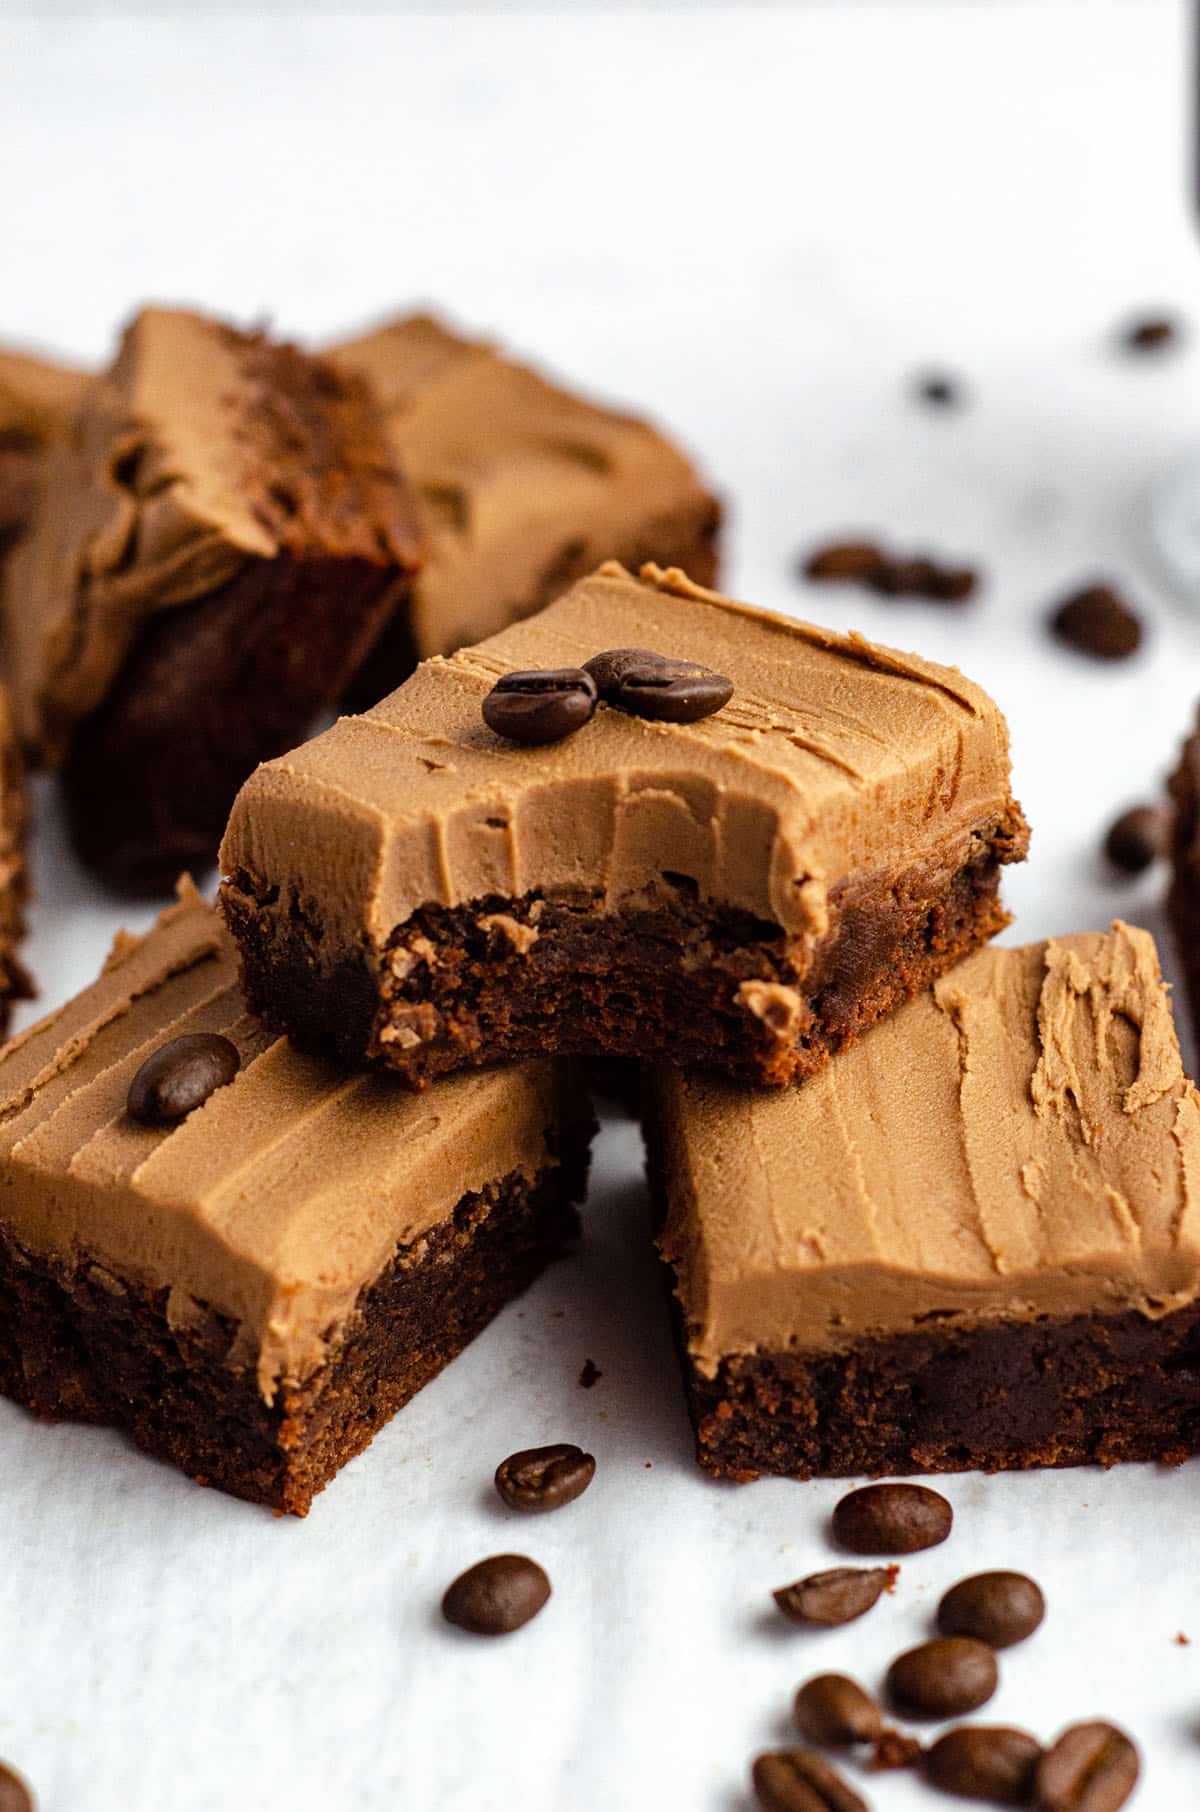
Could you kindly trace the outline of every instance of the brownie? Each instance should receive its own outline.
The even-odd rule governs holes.
[[[645,1116],[650,1163],[701,1465],[719,1477],[886,1474],[1181,1459],[1200,1449],[1200,1097],[1183,1072],[1167,991],[1150,934],[1116,922],[1109,932],[977,953],[859,1041],[801,1090],[754,1095],[659,1064],[648,1082]]]
[[[110,372],[86,388],[67,437],[49,447],[34,521],[10,560],[4,610],[8,663],[22,737],[41,759],[62,766],[72,835],[82,857],[109,883],[137,892],[166,891],[181,867],[211,864],[236,789],[256,764],[295,743],[337,698],[392,611],[402,605],[420,551],[414,501],[395,469],[374,405],[361,381],[295,348],[185,311],[147,310],[134,318]]]
[[[1171,880],[1167,899],[1168,915],[1190,1005],[1193,1029],[1200,1029],[1200,721],[1184,744],[1176,767],[1168,786],[1174,810],[1171,832]]]
[[[0,348],[0,564],[27,526],[33,512],[42,471],[49,449],[64,438],[88,379],[85,373],[8,348]]]
[[[7,1036],[13,1003],[30,998],[34,990],[18,953],[25,931],[25,913],[29,892],[25,850],[27,826],[23,766],[7,692],[0,685],[0,1038]]]
[[[338,366],[368,380],[382,407],[393,454],[417,491],[427,554],[408,612],[395,616],[348,692],[347,707],[364,711],[407,678],[417,660],[474,643],[544,606],[609,556],[635,568],[650,560],[681,567],[702,585],[715,581],[720,507],[685,455],[649,423],[603,407],[544,378],[487,342],[462,336],[428,314],[397,318],[363,337],[329,349]]]
[[[637,579],[610,562],[539,615],[449,659],[432,658],[388,700],[257,772],[236,802],[222,850],[224,911],[241,947],[249,999],[274,1028],[346,1062],[389,1065],[414,1087],[461,1068],[534,1053],[643,1058],[658,1053],[749,1082],[778,1086],[816,1071],[829,1055],[1002,927],[998,870],[1024,854],[1027,830],[1010,793],[1007,727],[988,695],[951,670],[733,602],[652,566]],[[517,747],[486,728],[480,709],[497,677],[516,669],[574,666],[604,650],[639,646],[704,664],[733,680],[731,702],[702,722],[651,722],[604,703],[579,733],[547,747]]]
[[[0,1052],[0,1389],[39,1416],[119,1424],[146,1450],[203,1482],[295,1515],[557,1252],[572,1233],[586,1171],[590,1120],[571,1068],[532,1063],[455,1079],[421,1101],[384,1076],[346,1075],[271,1038],[249,1014],[238,987],[235,951],[217,916],[187,883],[146,938],[121,937],[97,983]],[[241,1064],[234,1077],[171,1124],[146,1123],[126,1110],[131,1083],[148,1057],[192,1033],[231,1040]]]

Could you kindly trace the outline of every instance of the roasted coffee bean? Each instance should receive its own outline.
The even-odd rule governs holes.
[[[847,541],[830,544],[809,554],[801,565],[802,574],[812,580],[822,582],[868,582],[889,562],[879,545],[868,542]]]
[[[501,1463],[495,1474],[495,1486],[508,1508],[534,1514],[548,1512],[570,1503],[584,1492],[592,1481],[596,1466],[594,1457],[572,1444],[554,1444],[535,1449],[515,1452]]]
[[[591,676],[581,668],[516,671],[500,677],[482,703],[483,720],[496,734],[508,740],[527,745],[542,745],[559,741],[583,727],[593,716],[596,703],[596,686]]]
[[[626,713],[653,720],[681,723],[698,721],[721,710],[733,693],[733,681],[698,664],[637,648],[607,650],[584,664],[604,701]]]
[[[1039,1742],[1026,1732],[1011,1727],[962,1726],[946,1732],[933,1743],[925,1754],[925,1773],[931,1784],[950,1794],[1001,1805],[1028,1805],[1031,1799],[1035,1774],[1043,1751]]]
[[[894,1704],[911,1715],[934,1718],[957,1716],[976,1709],[992,1698],[998,1683],[998,1668],[992,1648],[973,1638],[956,1636],[935,1638],[901,1654],[891,1663],[886,1676],[889,1695]]]
[[[799,1747],[760,1755],[753,1764],[752,1780],[759,1803],[765,1812],[869,1812],[866,1803],[823,1757]]]
[[[810,1742],[836,1747],[872,1742],[882,1733],[883,1719],[878,1705],[856,1681],[843,1674],[827,1673],[812,1677],[797,1690],[793,1708],[795,1725]]]
[[[551,1594],[550,1581],[542,1568],[529,1558],[520,1555],[502,1554],[483,1560],[466,1571],[453,1582],[444,1595],[442,1609],[447,1621],[473,1633],[485,1635],[502,1635],[516,1630],[531,1620],[545,1605]]]
[[[1108,585],[1095,585],[1074,594],[1055,608],[1049,620],[1051,631],[1059,640],[1081,652],[1100,659],[1115,661],[1127,658],[1135,653],[1142,640],[1142,627],[1139,617],[1118,593]]]
[[[1123,331],[1121,338],[1123,346],[1128,350],[1141,352],[1148,351],[1158,351],[1172,345],[1181,337],[1178,323],[1167,316],[1142,317],[1128,324]]]
[[[12,1770],[0,1762],[0,1812],[34,1812],[34,1800],[26,1783]]]
[[[215,1034],[187,1034],[174,1038],[154,1052],[139,1068],[129,1086],[126,1110],[133,1119],[150,1124],[162,1125],[176,1122],[203,1104],[215,1090],[232,1082],[241,1066],[238,1049],[230,1040]]]
[[[836,1568],[811,1575],[773,1593],[774,1600],[782,1613],[795,1622],[812,1625],[835,1626],[847,1623],[863,1615],[875,1605],[882,1593],[891,1587],[900,1569],[894,1566],[879,1568]]]
[[[1168,806],[1147,804],[1133,807],[1125,811],[1113,822],[1105,837],[1104,852],[1112,866],[1125,873],[1138,875],[1168,851],[1173,814]]]
[[[963,390],[958,380],[946,372],[928,372],[920,375],[914,383],[914,393],[920,401],[935,408],[955,408],[963,402]]]
[[[1115,1812],[1126,1803],[1136,1784],[1140,1769],[1137,1748],[1120,1729],[1101,1720],[1071,1725],[1043,1755],[1036,1771],[1034,1802],[1040,1812]]]
[[[949,1589],[940,1602],[937,1613],[937,1627],[944,1636],[974,1636],[996,1650],[1006,1648],[1025,1639],[1039,1627],[1045,1614],[1045,1599],[1036,1582],[1022,1574],[1008,1571],[991,1571],[965,1578]]]
[[[905,1483],[886,1483],[860,1488],[840,1500],[833,1513],[833,1532],[840,1545],[855,1552],[867,1554],[896,1554],[913,1552],[939,1545],[951,1532],[953,1514],[950,1504],[938,1493],[926,1487]]]

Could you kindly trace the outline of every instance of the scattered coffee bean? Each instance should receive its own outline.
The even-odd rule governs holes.
[[[891,1771],[917,1766],[924,1753],[920,1740],[892,1728],[885,1728],[874,1743],[871,1755],[866,1765],[870,1772]]]
[[[1128,323],[1121,333],[1121,343],[1126,350],[1140,352],[1162,350],[1175,344],[1182,337],[1179,323],[1168,316],[1146,316]]]
[[[0,1812],[34,1812],[34,1802],[32,1794],[25,1782],[12,1770],[0,1762]]]
[[[495,1475],[495,1486],[508,1508],[534,1514],[552,1511],[575,1500],[587,1489],[595,1473],[596,1462],[592,1455],[572,1444],[552,1444],[537,1449],[517,1451],[500,1463]]]
[[[818,582],[869,582],[887,561],[882,549],[875,543],[850,541],[829,544],[808,556],[801,568],[803,575]]]
[[[697,663],[670,658],[649,650],[628,648],[605,651],[584,664],[604,702],[629,714],[658,721],[682,723],[695,722],[714,714],[727,704],[733,692],[733,681]]]
[[[950,1504],[938,1493],[926,1487],[905,1483],[886,1483],[860,1488],[840,1500],[833,1513],[833,1532],[840,1545],[857,1553],[896,1554],[913,1552],[939,1545],[951,1532],[953,1514]]]
[[[1111,865],[1124,873],[1139,874],[1168,852],[1172,822],[1172,812],[1169,806],[1144,804],[1127,809],[1113,822],[1105,837],[1104,852]]]
[[[752,1780],[759,1803],[765,1812],[869,1812],[866,1803],[824,1758],[799,1747],[760,1755],[753,1763]]]
[[[596,704],[596,687],[591,675],[580,668],[516,671],[500,677],[482,703],[482,715],[489,728],[505,739],[527,745],[542,745],[559,741],[583,727],[593,716]]]
[[[782,1613],[797,1623],[826,1626],[842,1625],[862,1616],[873,1607],[884,1592],[891,1589],[899,1570],[895,1565],[881,1568],[836,1568],[811,1575],[773,1593],[774,1600]]]
[[[1137,1749],[1129,1738],[1116,1727],[1100,1720],[1070,1726],[1042,1756],[1035,1776],[1035,1803],[1040,1812],[1115,1812],[1127,1801],[1137,1782],[1140,1767]]]
[[[203,1104],[215,1090],[232,1082],[241,1066],[238,1049],[229,1039],[213,1034],[188,1034],[174,1038],[154,1052],[140,1067],[130,1083],[126,1108],[131,1118],[148,1124],[163,1125],[178,1121]]]
[[[1068,598],[1055,608],[1049,619],[1050,629],[1057,639],[1079,651],[1099,659],[1114,661],[1131,657],[1140,646],[1143,632],[1139,617],[1112,587],[1102,584],[1086,588]]]
[[[883,1719],[878,1705],[855,1680],[842,1674],[828,1673],[813,1677],[802,1685],[795,1695],[793,1710],[795,1725],[809,1741],[822,1745],[839,1747],[872,1742],[882,1733]]]
[[[902,1653],[891,1663],[886,1676],[889,1695],[895,1705],[911,1715],[934,1718],[957,1716],[978,1708],[992,1698],[998,1683],[998,1670],[994,1652],[985,1644],[970,1637],[938,1637]]]
[[[844,542],[829,545],[808,556],[800,568],[804,576],[815,581],[860,583],[882,596],[909,596],[937,602],[962,603],[972,595],[978,580],[977,572],[969,567],[947,565],[926,556],[907,558],[892,555],[874,544],[865,542]]]
[[[962,1797],[1002,1805],[1029,1805],[1036,1772],[1043,1748],[1035,1738],[1020,1729],[1000,1726],[961,1726],[946,1732],[931,1745],[925,1756],[925,1773],[930,1783],[942,1791]]]
[[[529,1558],[520,1555],[505,1554],[491,1557],[478,1563],[459,1576],[446,1591],[442,1604],[443,1615],[449,1622],[473,1633],[488,1635],[502,1635],[516,1630],[531,1620],[545,1605],[551,1594],[550,1581],[542,1568]]]
[[[948,372],[932,371],[918,375],[913,387],[914,393],[918,400],[935,408],[955,408],[964,401],[963,389],[959,381]]]
[[[1037,1583],[1023,1574],[1009,1571],[991,1571],[965,1578],[948,1590],[938,1605],[937,1627],[944,1636],[972,1636],[996,1649],[1006,1648],[1027,1638],[1040,1626],[1045,1613],[1045,1599]]]

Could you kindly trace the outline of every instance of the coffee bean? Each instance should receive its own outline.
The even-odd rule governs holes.
[[[1138,1753],[1132,1741],[1114,1726],[1101,1720],[1071,1725],[1042,1756],[1035,1778],[1035,1803],[1040,1812],[1115,1812],[1126,1803],[1136,1784],[1140,1769]]]
[[[833,1532],[840,1545],[855,1552],[887,1554],[911,1553],[938,1545],[946,1539],[952,1527],[953,1513],[950,1504],[938,1493],[926,1487],[905,1483],[887,1483],[860,1488],[840,1500],[833,1513]]]
[[[596,1464],[594,1457],[572,1444],[554,1444],[535,1449],[518,1451],[502,1461],[495,1474],[496,1489],[506,1505],[512,1509],[534,1514],[549,1512],[570,1503],[586,1490],[594,1476]]]
[[[126,1109],[131,1118],[149,1124],[161,1125],[176,1122],[203,1104],[215,1090],[232,1082],[241,1066],[238,1049],[229,1039],[214,1034],[187,1034],[174,1038],[161,1047],[140,1066],[129,1086]]]
[[[814,1743],[837,1747],[858,1743],[871,1743],[882,1733],[883,1721],[879,1707],[857,1682],[843,1674],[827,1673],[812,1677],[798,1689],[794,1701],[794,1721],[801,1734]]]
[[[1181,336],[1179,324],[1167,316],[1150,316],[1141,318],[1129,323],[1122,332],[1121,343],[1128,351],[1158,351],[1174,344]]]
[[[1137,615],[1111,586],[1098,585],[1084,589],[1065,600],[1052,612],[1049,623],[1052,633],[1061,641],[1079,651],[1100,659],[1113,661],[1127,658],[1136,652],[1142,640],[1142,625]]]
[[[531,1620],[545,1605],[551,1594],[550,1582],[544,1570],[532,1560],[520,1555],[504,1554],[484,1559],[459,1576],[446,1591],[442,1604],[443,1615],[449,1622],[473,1633],[485,1635],[502,1635],[516,1630]]]
[[[1042,1748],[1038,1741],[1026,1732],[1011,1727],[962,1726],[946,1732],[931,1745],[925,1756],[925,1772],[930,1783],[947,1793],[1000,1805],[1029,1805]]]
[[[1022,1574],[1008,1571],[991,1571],[965,1578],[949,1589],[940,1602],[937,1613],[937,1627],[944,1636],[974,1636],[996,1650],[1006,1648],[1029,1637],[1042,1622],[1045,1611],[1044,1597],[1036,1582]]]
[[[959,406],[963,400],[963,390],[958,380],[948,373],[939,371],[921,374],[914,384],[914,393],[920,401],[936,408],[953,408]]]
[[[873,543],[849,541],[830,544],[815,551],[806,558],[801,568],[803,575],[815,581],[826,582],[868,582],[888,561],[880,547]]]
[[[894,1704],[911,1715],[934,1718],[957,1716],[976,1709],[992,1698],[998,1683],[998,1670],[994,1652],[985,1644],[970,1637],[938,1637],[902,1653],[891,1663],[886,1676],[888,1692]]]
[[[1115,868],[1130,875],[1140,873],[1168,852],[1173,815],[1167,805],[1139,805],[1126,810],[1113,823],[1107,833],[1104,844],[1105,855]]]
[[[874,1606],[883,1592],[892,1586],[899,1569],[893,1566],[881,1568],[836,1568],[811,1575],[773,1593],[774,1600],[783,1614],[798,1623],[826,1626],[845,1624],[863,1615]]]
[[[638,647],[604,651],[584,664],[595,683],[603,701],[629,714],[655,720],[682,723],[698,721],[719,711],[732,697],[733,681],[696,663],[671,658]]]
[[[765,1812],[869,1812],[866,1803],[824,1758],[799,1747],[760,1755],[753,1763],[752,1780],[759,1803]]]
[[[0,1762],[0,1812],[34,1812],[34,1800],[26,1783],[12,1770]]]
[[[596,686],[590,675],[581,668],[516,671],[500,677],[482,703],[483,720],[496,734],[508,740],[527,745],[542,745],[559,741],[583,727],[593,716],[596,703]]]

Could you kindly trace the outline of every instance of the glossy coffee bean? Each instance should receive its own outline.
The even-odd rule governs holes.
[[[126,1108],[131,1118],[151,1125],[173,1124],[203,1104],[215,1090],[232,1082],[241,1066],[238,1048],[229,1040],[216,1034],[188,1034],[177,1037],[158,1049],[141,1065],[130,1083]]]
[[[1019,1572],[991,1571],[968,1577],[949,1589],[940,1602],[937,1613],[937,1627],[944,1636],[958,1635],[975,1637],[995,1649],[1003,1649],[1025,1640],[1040,1626],[1045,1613],[1044,1597],[1036,1582]]]
[[[453,1582],[444,1595],[442,1609],[447,1621],[473,1633],[485,1635],[500,1635],[513,1632],[529,1622],[545,1605],[551,1594],[550,1581],[542,1568],[529,1558],[505,1553],[485,1559],[466,1571]]]
[[[720,711],[733,694],[733,681],[700,665],[637,648],[607,650],[584,664],[605,702],[629,714],[659,721],[686,723],[698,721]]]
[[[757,1757],[752,1767],[752,1781],[762,1812],[869,1812],[866,1803],[824,1758],[804,1749],[794,1748],[762,1754]]]
[[[916,1552],[942,1543],[950,1533],[954,1516],[950,1504],[938,1493],[926,1487],[905,1483],[887,1483],[865,1487],[850,1493],[839,1502],[833,1513],[833,1533],[841,1546],[863,1554],[896,1554]]]
[[[573,1501],[587,1489],[595,1473],[596,1460],[577,1446],[566,1444],[556,1444],[514,1453],[501,1463],[495,1474],[495,1484],[500,1497],[509,1508],[531,1514],[550,1512]]]
[[[1064,601],[1050,616],[1050,628],[1056,638],[1079,651],[1095,658],[1113,661],[1128,658],[1139,648],[1143,633],[1140,619],[1122,597],[1110,586],[1098,585],[1087,588]]]
[[[1122,873],[1139,874],[1167,852],[1170,839],[1172,815],[1168,806],[1140,805],[1126,810],[1112,823],[1105,837],[1104,850],[1109,863]]]
[[[593,716],[596,703],[596,686],[590,675],[580,668],[519,671],[502,676],[482,702],[482,715],[489,728],[500,737],[525,745],[542,745],[559,741],[583,727]]]
[[[34,1812],[34,1802],[32,1794],[25,1782],[11,1769],[0,1762],[0,1812]]]
[[[1011,1727],[962,1726],[946,1732],[931,1745],[924,1758],[927,1781],[944,1792],[990,1804],[1024,1806],[1030,1804],[1036,1770],[1043,1751],[1039,1742],[1028,1733]]]
[[[995,1654],[986,1644],[969,1637],[939,1637],[904,1652],[893,1661],[886,1676],[889,1695],[896,1707],[914,1716],[934,1718],[958,1716],[978,1708],[992,1697],[999,1681]]]
[[[898,1567],[878,1568],[836,1568],[811,1575],[773,1593],[774,1600],[785,1616],[798,1623],[825,1626],[839,1626],[862,1616],[873,1607],[895,1579]]]
[[[828,1673],[815,1676],[803,1684],[796,1693],[793,1710],[795,1723],[802,1735],[812,1742],[833,1747],[872,1742],[882,1733],[883,1719],[878,1705],[855,1680],[842,1674]]]
[[[1134,1790],[1140,1771],[1138,1752],[1131,1740],[1118,1728],[1101,1720],[1070,1726],[1042,1756],[1035,1778],[1035,1804],[1040,1812],[1118,1812]]]

